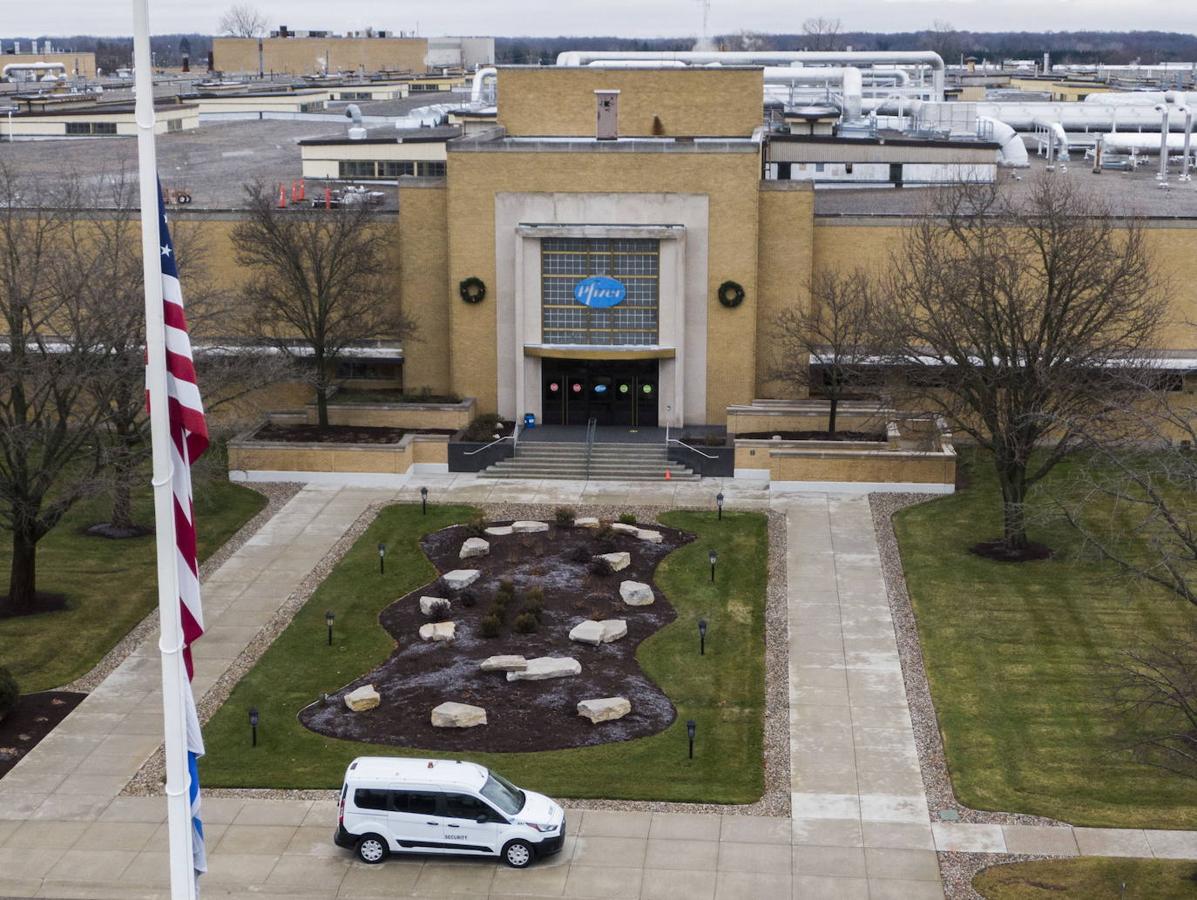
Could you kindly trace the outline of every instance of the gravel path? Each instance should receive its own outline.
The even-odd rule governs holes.
[[[296,483],[281,483],[256,483],[245,486],[265,496],[269,502],[262,510],[246,523],[200,566],[201,582],[217,569],[240,548],[287,502],[296,494],[303,485]],[[157,634],[158,626],[158,611],[156,605],[154,610],[121,639],[89,672],[69,683],[56,689],[62,691],[91,692],[126,659],[130,656],[141,643]]]
[[[790,769],[788,703],[788,647],[785,566],[786,528],[784,514],[768,511],[769,550],[766,607],[766,690],[764,739],[765,789],[762,798],[753,804],[735,805],[572,799],[561,801],[572,808],[634,811],[733,814],[785,817],[790,814]],[[244,674],[251,669],[359,537],[365,532],[380,510],[391,503],[377,503],[367,508],[326,554],[210,690],[196,702],[201,723],[206,723],[225,701]],[[335,790],[214,789],[205,791],[205,795],[273,799],[336,800]],[[489,520],[551,519],[557,506],[502,503],[479,505]],[[163,779],[163,756],[160,749],[125,787],[125,795],[161,795]],[[668,510],[658,507],[579,506],[576,513],[610,519],[630,511],[642,522],[651,522]]]

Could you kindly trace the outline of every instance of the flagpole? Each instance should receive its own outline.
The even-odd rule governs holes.
[[[177,572],[167,391],[163,289],[161,266],[151,52],[149,39],[148,0],[133,0],[135,85],[143,266],[144,270],[147,373],[152,447],[152,481],[154,498],[163,701],[171,897],[175,900],[195,900],[196,884],[193,868],[191,811],[189,800],[185,710],[182,691],[189,689],[182,652],[183,640]]]

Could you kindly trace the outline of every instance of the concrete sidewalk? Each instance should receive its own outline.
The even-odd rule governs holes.
[[[936,849],[991,853],[1031,853],[1197,859],[1197,832],[930,823],[867,498],[809,494],[772,498],[765,488],[712,481],[672,485],[589,485],[579,482],[489,482],[470,476],[431,476],[396,491],[311,485],[305,488],[204,583],[207,635],[197,647],[196,695],[206,691],[370,503],[419,499],[419,485],[428,485],[432,502],[506,502],[713,507],[715,493],[723,489],[729,508],[776,508],[786,513],[793,819],[709,815],[569,810],[570,834],[562,854],[522,872],[487,861],[415,857],[393,858],[384,866],[365,866],[330,841],[337,817],[333,803],[208,797],[204,803],[211,871],[203,882],[204,897],[414,897],[777,898],[942,898]],[[156,640],[144,644],[0,783],[0,897],[165,898],[167,876],[164,800],[117,796],[161,742],[161,712]]]

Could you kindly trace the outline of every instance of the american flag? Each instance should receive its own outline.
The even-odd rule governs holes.
[[[195,675],[190,645],[204,633],[201,605],[190,466],[204,453],[208,445],[208,431],[194,368],[174,250],[167,223],[160,184],[158,194],[160,250],[164,307],[167,386],[177,573],[183,641],[183,655],[189,682]],[[200,814],[198,758],[205,753],[192,691],[189,686],[183,693],[187,728],[189,795],[193,827],[193,866],[197,874],[207,871],[203,829]]]

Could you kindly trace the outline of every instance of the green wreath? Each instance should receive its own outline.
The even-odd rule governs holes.
[[[479,303],[485,299],[487,291],[485,283],[479,278],[471,276],[463,280],[459,283],[459,293],[463,301],[474,304]]]
[[[743,301],[745,297],[745,291],[739,283],[729,280],[722,283],[718,289],[718,298],[720,303],[727,308],[734,308],[739,306]]]

